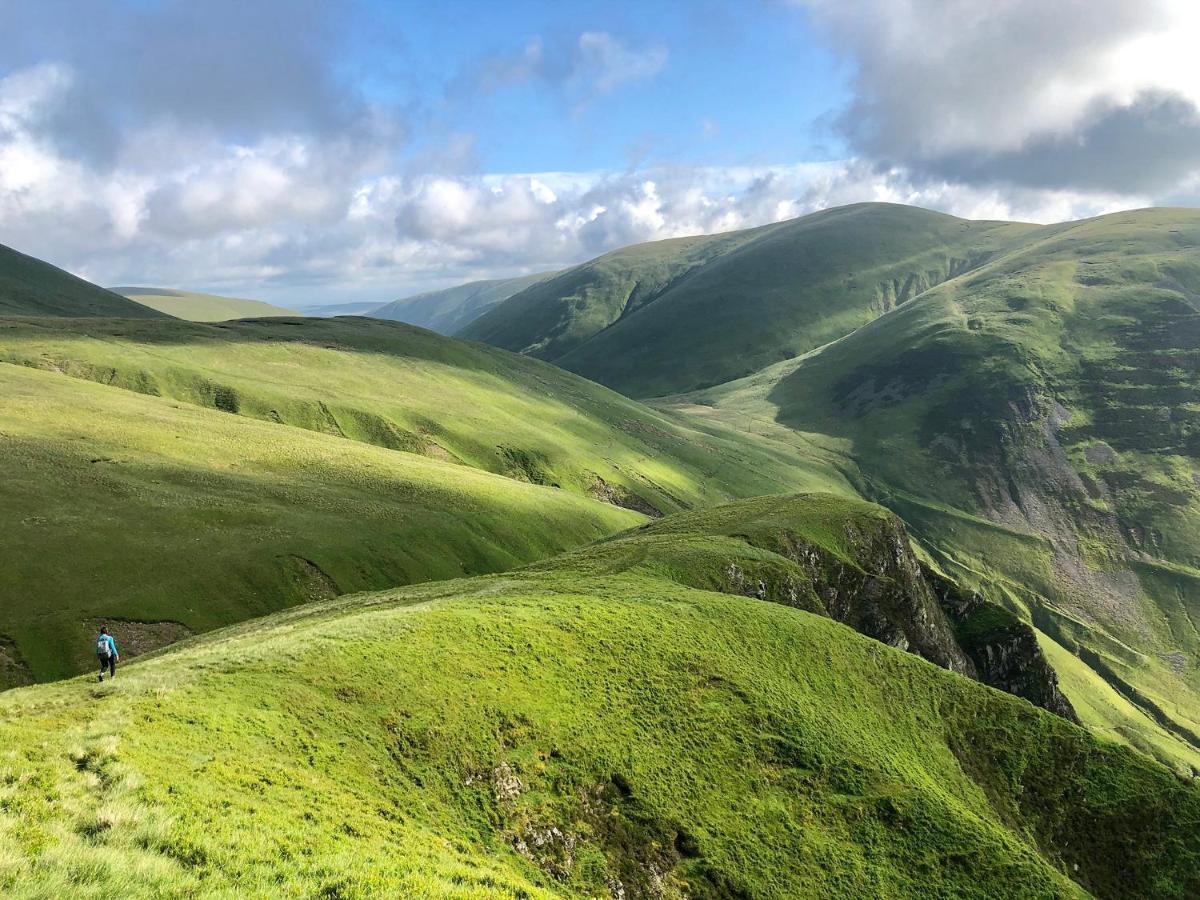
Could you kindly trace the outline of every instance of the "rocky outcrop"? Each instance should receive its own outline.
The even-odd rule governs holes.
[[[952,671],[976,678],[975,664],[956,642],[953,628],[911,550],[906,533],[898,519],[891,517],[870,528],[847,524],[848,544],[856,549],[854,562],[842,560],[788,532],[781,534],[777,551],[799,565],[806,572],[823,611],[830,617],[888,645],[914,653]]]
[[[33,683],[32,673],[15,642],[4,635],[0,635],[0,690]]]
[[[847,521],[845,546],[853,548],[853,560],[844,559],[788,530],[777,534],[768,548],[792,561],[802,575],[793,572],[785,576],[745,563],[730,563],[726,570],[726,590],[821,612],[885,644],[917,654],[942,667],[1023,698],[1070,721],[1077,721],[1073,708],[1059,688],[1057,675],[1038,645],[1034,631],[1014,615],[973,592],[967,592],[921,563],[914,553],[903,525],[896,516],[863,524]],[[752,543],[763,546],[761,537]]]
[[[1068,720],[1078,721],[1073,707],[1059,688],[1057,674],[1042,652],[1033,629],[1006,610],[986,600],[977,593],[965,591],[944,577],[925,568],[925,577],[954,626],[957,643],[974,662],[976,679],[988,685],[1023,698]]]

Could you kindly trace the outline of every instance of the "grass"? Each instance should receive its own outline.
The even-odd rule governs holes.
[[[35,678],[63,677],[89,665],[90,631],[97,618],[178,622],[197,632],[335,593],[501,570],[577,545],[642,520],[636,513],[562,491],[496,476],[467,467],[296,428],[258,421],[21,367],[0,364],[0,440],[6,471],[0,487],[0,533],[5,534],[0,596],[12,599],[2,627]]]
[[[511,568],[609,533],[653,513],[757,494],[806,489],[846,489],[825,462],[717,424],[684,422],[542,363],[402,325],[366,319],[268,319],[213,325],[184,322],[0,317],[0,382],[10,392],[0,418],[7,477],[0,489],[0,519],[6,530],[0,592],[25,599],[0,628],[0,686],[68,675],[89,664],[87,633],[101,619],[178,623],[200,632],[324,595]]]
[[[196,639],[124,669],[116,682],[98,686],[83,679],[7,692],[0,700],[0,888],[6,896],[321,896],[570,897],[626,895],[798,897],[805,896],[1191,896],[1198,888],[1200,793],[1145,757],[1043,712],[798,609],[694,589],[641,568],[590,576],[574,561],[517,572],[325,601]],[[797,503],[777,510],[774,524],[827,542],[837,503],[827,497],[808,513]],[[687,517],[650,528],[656,541],[677,540],[723,560],[726,539]]]
[[[54,371],[135,391],[438,458],[591,497],[607,484],[661,512],[740,497],[805,489],[836,489],[841,479],[835,471],[783,444],[768,447],[725,426],[697,427],[540,362],[490,348],[459,342],[402,324],[365,319],[273,319],[212,325],[166,322],[13,320],[0,318],[0,361]]]
[[[295,311],[256,300],[233,298],[194,292],[156,288],[123,286],[111,290],[143,305],[180,319],[199,322],[215,322],[246,318],[289,316],[301,315]]]

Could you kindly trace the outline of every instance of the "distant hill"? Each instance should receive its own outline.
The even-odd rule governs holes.
[[[249,318],[300,315],[296,311],[276,306],[257,300],[235,298],[178,290],[143,287],[124,286],[111,288],[113,291],[151,308],[178,318],[200,322],[210,322]]]
[[[375,317],[406,322],[448,335],[456,333],[500,302],[529,287],[552,277],[554,273],[539,273],[515,278],[478,281],[404,298],[371,310],[369,314]]]
[[[889,204],[858,204],[746,231],[649,243],[618,250],[536,284],[496,306],[461,331],[460,336],[531,354],[637,397],[657,396],[722,383],[800,354],[846,334],[941,281],[967,271],[1021,240],[1033,227],[1014,223],[973,222],[926,210]]]
[[[945,570],[1038,628],[1080,716],[1089,725],[1187,772],[1200,754],[1200,644],[1192,623],[1200,592],[1200,210],[1146,209],[1055,225],[976,222],[891,204],[857,204],[750,231],[640,245],[611,253],[514,295],[461,333],[527,352],[639,397],[667,395],[654,404],[702,422],[741,429],[810,452],[816,446],[858,492],[897,511]]]
[[[140,318],[162,318],[163,314],[113,292],[101,288],[47,263],[0,245],[0,316],[111,317]]]
[[[378,302],[369,301],[367,302],[357,302],[322,304],[294,304],[295,308],[300,315],[312,317],[363,316],[370,314],[379,307]]]

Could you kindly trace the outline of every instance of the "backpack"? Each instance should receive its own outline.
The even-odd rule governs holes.
[[[111,646],[107,636],[101,636],[97,642],[97,656],[102,660],[108,660],[111,655]]]

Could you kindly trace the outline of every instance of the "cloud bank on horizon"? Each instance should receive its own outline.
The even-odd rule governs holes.
[[[392,4],[282,0],[92,4],[0,2],[0,241],[102,282],[182,286],[293,300],[386,299],[454,282],[555,268],[634,242],[769,223],[832,205],[872,199],[912,203],[967,216],[1054,221],[1134,206],[1200,203],[1200,69],[1191,60],[1200,31],[1200,9],[1180,0],[1061,0],[805,0],[765,6],[751,15],[725,2],[696,3],[690,18],[672,4],[648,4],[644,22],[601,5],[547,19],[520,4],[501,33],[474,3],[451,8],[440,31]]]

